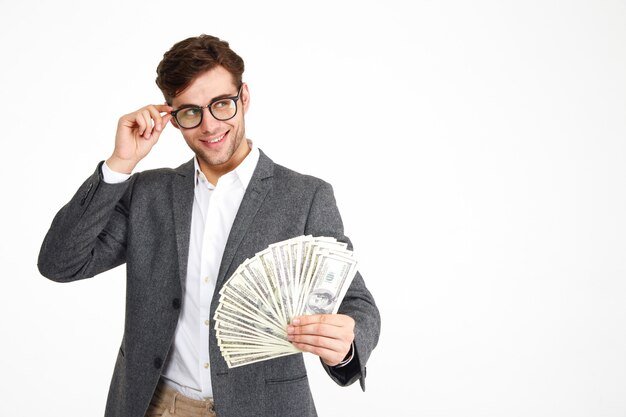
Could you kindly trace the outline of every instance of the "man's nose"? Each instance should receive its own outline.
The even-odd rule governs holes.
[[[203,114],[202,122],[200,126],[202,130],[202,132],[207,133],[211,133],[215,132],[218,127],[219,127],[220,121],[215,118],[209,110],[208,107],[202,108]]]

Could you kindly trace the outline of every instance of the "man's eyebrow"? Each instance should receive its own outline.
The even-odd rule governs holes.
[[[234,94],[228,93],[224,94],[222,94],[215,97],[210,100],[209,103],[212,103],[221,99],[232,97],[236,97],[237,93]],[[184,103],[179,106],[179,108],[200,106],[202,106],[194,103]]]

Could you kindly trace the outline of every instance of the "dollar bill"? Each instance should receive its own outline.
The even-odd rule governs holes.
[[[301,352],[287,338],[287,327],[294,317],[310,314],[332,314],[336,313],[357,271],[357,263],[351,251],[347,249],[347,244],[330,237],[315,237],[310,235],[297,237],[272,244],[251,258],[244,261],[222,286],[214,318],[217,344],[228,366],[235,367]]]

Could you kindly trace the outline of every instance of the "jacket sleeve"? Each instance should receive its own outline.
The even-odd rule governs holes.
[[[366,286],[360,273],[357,273],[352,282],[343,300],[338,312],[352,317],[355,321],[355,355],[351,362],[345,366],[340,368],[327,366],[322,363],[329,376],[338,384],[342,386],[350,385],[359,379],[361,387],[365,391],[366,364],[372,351],[378,342],[381,324],[380,315],[373,298]],[[343,224],[337,207],[332,188],[328,183],[322,183],[315,193],[307,221],[306,233],[316,236],[331,236],[348,244],[348,248],[352,250],[352,245],[349,239],[344,235]]]
[[[101,162],[94,173],[80,186],[76,194],[56,215],[41,247],[38,259],[38,267],[41,274],[54,281],[67,282],[87,278],[117,266],[125,262],[128,201],[134,178],[119,184],[107,184],[102,179]]]

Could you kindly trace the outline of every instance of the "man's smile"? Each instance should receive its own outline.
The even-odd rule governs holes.
[[[228,130],[227,132],[223,133],[220,135],[212,138],[210,137],[200,139],[200,142],[202,142],[207,145],[212,145],[220,143],[224,141],[224,140],[227,136],[229,132]]]

